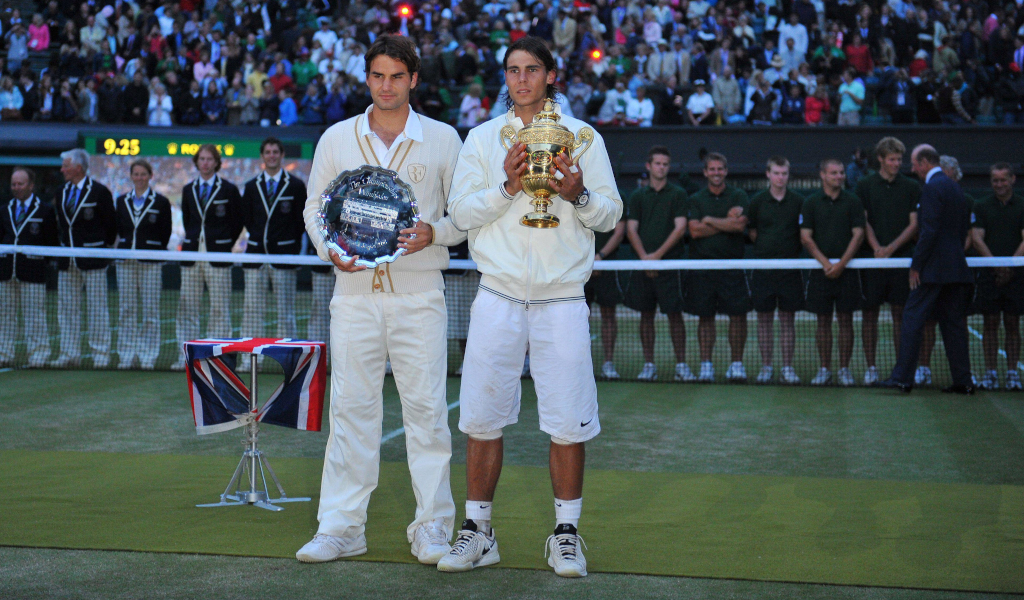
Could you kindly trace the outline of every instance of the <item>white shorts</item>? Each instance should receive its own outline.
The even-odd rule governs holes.
[[[485,290],[480,290],[472,306],[468,339],[461,385],[460,430],[467,434],[485,434],[518,422],[521,398],[521,374],[526,353],[529,348],[531,371],[538,399],[540,429],[550,435],[572,442],[585,442],[600,433],[596,386],[590,347],[589,308],[583,300],[530,305],[528,311],[525,305],[502,298]]]

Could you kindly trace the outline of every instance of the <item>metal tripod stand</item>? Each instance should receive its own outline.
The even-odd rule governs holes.
[[[243,442],[246,447],[240,461],[233,474],[218,503],[198,504],[197,507],[214,507],[252,505],[272,511],[282,511],[284,508],[275,504],[290,502],[306,502],[312,499],[308,497],[298,498],[288,498],[266,456],[257,447],[259,424],[255,417],[257,410],[257,354],[250,354],[250,384],[249,407]],[[279,497],[271,500],[265,472],[269,473],[278,490]]]

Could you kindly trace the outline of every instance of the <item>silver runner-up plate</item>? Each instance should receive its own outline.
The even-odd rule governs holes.
[[[356,264],[372,268],[382,263],[394,261],[406,251],[398,246],[398,238],[401,230],[412,227],[419,219],[416,200],[411,186],[401,180],[395,172],[384,168],[366,165],[354,170],[342,172],[321,194],[321,203],[317,218],[320,234],[327,247],[334,250],[345,260],[358,255]]]

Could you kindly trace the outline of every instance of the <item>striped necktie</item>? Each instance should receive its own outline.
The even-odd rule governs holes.
[[[28,200],[24,201],[16,201],[17,210],[15,219],[16,225],[20,226],[24,220],[28,213]]]
[[[202,183],[200,191],[200,197],[202,205],[204,206],[208,203],[210,190],[210,184],[206,183]]]
[[[69,192],[66,202],[66,210],[69,214],[74,212],[78,202],[80,192],[80,188],[73,186]]]
[[[277,184],[276,180],[272,178],[268,178],[266,183],[267,185],[268,197],[273,197],[276,191]]]

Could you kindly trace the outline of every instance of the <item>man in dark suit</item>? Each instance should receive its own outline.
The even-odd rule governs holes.
[[[184,186],[181,199],[182,216],[185,234],[182,244],[182,251],[215,252],[231,252],[243,228],[243,213],[241,196],[237,187],[217,174],[221,167],[221,157],[216,145],[203,144],[192,158],[200,176]],[[183,262],[177,324],[177,337],[179,349],[187,341],[200,336],[199,325],[204,282],[209,292],[209,319],[205,336],[210,337],[230,337],[232,333],[230,313],[231,281],[231,262]],[[184,354],[171,368],[175,370],[184,370]]]
[[[11,366],[15,356],[15,341],[18,337],[18,306],[21,308],[29,367],[36,368],[44,366],[50,352],[45,303],[46,258],[23,254],[0,255],[0,366]],[[44,202],[34,194],[35,172],[23,167],[14,167],[11,178],[12,199],[0,214],[0,244],[43,246],[55,246],[59,245],[55,213],[52,205]]]
[[[302,210],[307,196],[304,182],[283,169],[284,149],[282,142],[270,136],[262,142],[260,155],[264,163],[264,171],[245,184],[243,196],[243,222],[249,234],[245,253],[264,254],[299,254],[305,232]],[[263,337],[266,310],[269,305],[268,277],[273,288],[273,297],[276,303],[277,326],[275,335],[280,338],[297,336],[295,316],[296,266],[246,263],[244,267],[245,281],[245,303],[241,332],[243,336]]]
[[[121,260],[116,263],[119,305],[118,342],[119,369],[129,369],[138,361],[139,367],[145,370],[153,370],[160,348],[160,331],[159,312],[161,288],[162,261],[146,260]],[[146,160],[135,160],[129,167],[133,190],[117,198],[116,207],[119,249],[166,251],[172,228],[172,214],[169,200],[151,188],[152,167]],[[141,331],[138,322],[140,312],[142,321]],[[138,305],[141,297],[141,311]]]
[[[913,255],[909,278],[911,292],[904,309],[898,358],[890,378],[880,384],[906,392],[911,390],[924,324],[933,315],[939,324],[954,384],[942,390],[949,393],[972,394],[974,390],[970,372],[966,323],[964,317],[967,307],[968,295],[974,280],[966,261],[963,243],[971,223],[965,198],[958,185],[941,171],[939,154],[930,145],[920,145],[912,151],[911,160],[913,172],[925,182],[919,206],[919,239]]]
[[[87,327],[94,368],[106,368],[109,364],[110,338],[109,310],[107,303],[107,275],[108,259],[86,258],[58,258],[58,321],[61,339],[61,352],[52,365],[58,367],[77,366],[80,360],[81,304],[81,292],[84,285],[86,292]],[[55,207],[62,246],[77,248],[108,248],[114,245],[117,233],[113,199],[110,190],[88,175],[89,155],[81,148],[61,153],[62,163],[61,172],[66,181]]]

